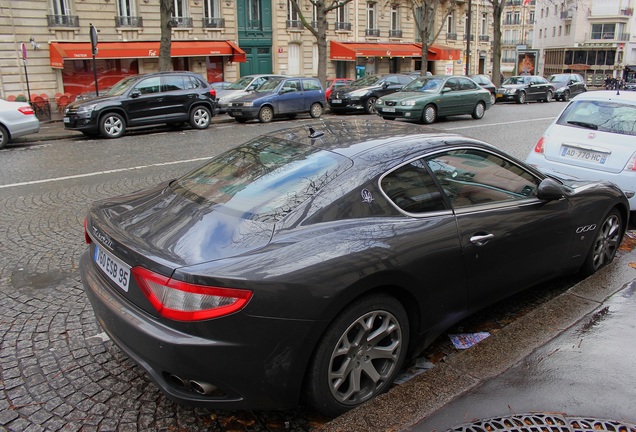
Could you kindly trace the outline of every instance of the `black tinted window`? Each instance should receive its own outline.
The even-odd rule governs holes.
[[[383,190],[392,202],[401,209],[410,213],[421,213],[434,211],[445,210],[446,206],[440,192],[421,159],[408,164],[404,165],[386,175],[381,182],[381,186]]]
[[[172,91],[183,90],[187,88],[183,78],[185,77],[177,75],[178,76],[164,76],[164,83],[165,91]]]

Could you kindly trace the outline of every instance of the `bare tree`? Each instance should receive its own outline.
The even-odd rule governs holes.
[[[172,17],[174,14],[174,4],[173,0],[160,0],[160,19],[161,35],[159,55],[159,71],[168,71],[172,70],[171,47],[171,26]]]
[[[492,81],[497,85],[501,85],[501,53],[502,49],[501,47],[502,33],[501,24],[505,0],[489,0],[493,8],[493,51],[492,55],[493,60]]]
[[[409,0],[412,13],[415,18],[416,28],[416,32],[422,43],[422,60],[421,75],[425,75],[428,62],[428,51],[430,46],[437,40],[445,25],[447,18],[457,5],[457,0]],[[441,19],[436,25],[435,20],[439,10],[441,13]]]
[[[290,3],[300,19],[304,27],[310,31],[316,37],[318,52],[318,77],[324,88],[326,84],[327,74],[327,14],[335,9],[346,6],[354,0],[307,0],[312,6],[316,13],[315,21],[316,27],[313,26],[311,21],[307,19],[302,11],[298,0],[291,0]]]

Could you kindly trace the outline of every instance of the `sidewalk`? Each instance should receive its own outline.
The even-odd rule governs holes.
[[[333,420],[320,429],[326,431],[408,431],[412,432],[537,430],[563,431],[572,430],[565,427],[536,426],[541,419],[560,422],[557,418],[577,416],[578,431],[611,430],[636,431],[636,343],[636,251],[622,253],[611,265],[469,349],[461,352],[435,367],[362,406]],[[589,429],[581,426],[581,418],[608,420],[590,423]],[[526,420],[515,425],[511,420],[512,416]],[[621,429],[609,420],[622,422],[626,427]],[[522,416],[530,412],[543,413],[531,416]],[[479,420],[495,418],[490,424]]]

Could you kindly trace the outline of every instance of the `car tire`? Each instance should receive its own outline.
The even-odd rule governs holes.
[[[317,103],[312,104],[309,112],[311,117],[314,118],[318,118],[322,115],[323,109],[321,104],[316,102]]]
[[[472,113],[472,118],[475,119],[479,119],[483,118],[486,108],[485,104],[482,102],[478,102],[475,107]]]
[[[7,130],[4,126],[0,125],[0,149],[4,148],[7,144],[9,140],[9,134]]]
[[[421,122],[424,124],[430,124],[434,123],[437,119],[437,110],[435,106],[431,104],[430,104],[426,106],[425,107],[422,113]]]
[[[552,102],[553,98],[553,93],[550,89],[546,94],[546,96],[544,100],[545,103],[549,103]]]
[[[305,397],[308,404],[316,410],[330,417],[335,417],[371,399],[387,390],[401,369],[407,353],[409,338],[409,323],[405,309],[397,299],[385,294],[376,294],[361,298],[344,309],[329,326],[317,346],[309,366],[305,389]]]
[[[373,96],[372,96],[367,99],[367,100],[365,104],[365,113],[370,114],[376,114],[375,105],[377,98]]]
[[[624,227],[621,214],[615,207],[602,219],[602,223],[596,227],[594,234],[594,239],[585,262],[580,270],[584,276],[589,276],[612,262],[620,245],[622,237],[624,231]]]
[[[526,94],[524,91],[520,91],[517,97],[517,101],[515,101],[519,104],[524,104],[526,101]]]
[[[99,124],[100,133],[103,137],[111,139],[120,137],[124,134],[126,126],[125,120],[120,114],[116,113],[105,113],[101,118]]]
[[[490,95],[490,99],[491,105],[495,105],[497,100],[496,94],[492,93]]]
[[[211,120],[212,115],[210,110],[206,106],[198,105],[191,111],[189,124],[192,128],[199,129],[206,129],[210,126]]]
[[[568,90],[565,90],[561,99],[561,100],[565,102],[569,101],[570,97],[570,94]]]
[[[272,121],[274,116],[274,113],[272,108],[268,106],[265,106],[260,109],[258,116],[260,122],[263,123],[268,123]]]

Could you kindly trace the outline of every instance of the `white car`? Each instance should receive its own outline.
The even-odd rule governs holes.
[[[10,140],[29,134],[39,132],[40,127],[40,123],[33,108],[26,102],[20,102],[8,101],[0,99],[0,148],[4,148]]]
[[[631,211],[636,213],[636,93],[625,91],[594,91],[581,94],[572,99],[558,117],[547,129],[525,161],[545,172],[551,172],[561,177],[581,179],[608,180],[619,186],[628,197]]]

